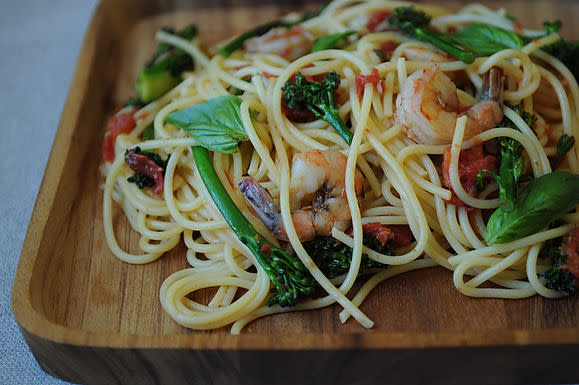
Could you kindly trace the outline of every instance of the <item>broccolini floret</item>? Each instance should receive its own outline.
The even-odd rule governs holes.
[[[283,93],[283,97],[288,103],[288,108],[295,110],[309,110],[318,118],[323,120],[332,125],[341,137],[350,145],[353,135],[340,116],[338,107],[334,100],[334,93],[338,88],[340,84],[340,76],[335,72],[331,72],[326,75],[322,81],[308,81],[299,71],[294,81],[288,81],[282,89]]]
[[[545,279],[545,286],[550,289],[562,292],[566,295],[570,295],[576,292],[576,278],[569,269],[564,268],[566,258],[561,249],[563,242],[563,237],[547,241],[540,253],[540,257],[547,258],[552,258],[552,267],[548,270],[542,273],[541,277]]]
[[[303,244],[304,248],[308,253],[319,269],[323,272],[326,277],[331,278],[347,273],[350,267],[352,258],[352,248],[345,244],[338,241],[331,237],[319,237]],[[388,243],[382,245],[375,236],[365,233],[363,235],[363,244],[373,250],[382,254],[388,255],[392,255],[392,249]],[[359,274],[363,274],[368,271],[374,269],[385,268],[388,266],[370,259],[366,254],[362,254],[362,258],[360,266]]]

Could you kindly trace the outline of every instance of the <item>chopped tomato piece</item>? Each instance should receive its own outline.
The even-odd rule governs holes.
[[[363,95],[364,91],[365,85],[369,83],[374,85],[378,93],[381,94],[384,92],[385,87],[384,82],[381,78],[376,67],[371,71],[370,75],[356,74],[356,87],[357,93],[359,97]]]
[[[366,28],[371,32],[384,31],[388,29],[388,26],[386,22],[389,17],[391,16],[392,12],[384,10],[380,10],[371,14],[367,23]]]
[[[271,248],[269,244],[265,243],[266,244],[263,244],[261,248],[261,252],[268,256],[271,254]]]
[[[108,121],[107,125],[107,129],[112,135],[117,136],[123,134],[129,133],[136,127],[136,123],[133,117],[133,110],[127,112],[115,115]]]
[[[411,243],[414,238],[411,230],[408,225],[389,225],[390,229],[392,230],[391,243],[393,247],[401,247],[406,246]]]
[[[575,278],[575,286],[579,288],[579,253],[578,255],[579,247],[579,227],[575,227],[577,228],[572,229],[564,239],[563,243],[561,247],[561,252],[565,257],[565,264],[560,267],[561,269],[565,269],[571,272]]]
[[[136,123],[133,117],[134,110],[130,110],[116,115],[109,119],[107,126],[107,131],[103,143],[103,156],[106,162],[113,162],[115,157],[114,150],[114,143],[118,135],[130,133],[136,126]]]
[[[491,170],[496,170],[499,165],[498,158],[492,155],[484,155],[482,145],[478,145],[469,149],[461,151],[459,156],[458,171],[460,180],[463,187],[469,193],[475,190],[477,177],[478,173],[484,169]],[[453,193],[453,197],[447,202],[461,206],[467,206],[457,197],[452,189],[451,185],[449,169],[451,160],[450,146],[445,148],[443,155],[443,164],[442,168],[443,176],[443,181],[446,187]]]
[[[143,174],[151,178],[155,181],[155,185],[152,190],[152,193],[155,195],[162,193],[164,188],[163,168],[156,164],[155,162],[144,155],[136,153],[134,150],[130,150],[125,156],[125,161],[133,171]]]
[[[108,132],[107,132],[104,137],[102,147],[103,157],[106,162],[113,162],[115,157],[114,148],[114,139],[112,135]]]
[[[406,246],[411,243],[414,238],[412,233],[408,225],[391,225],[385,226],[378,222],[371,222],[373,223],[364,224],[362,227],[363,232],[374,236],[384,246],[388,241],[395,248]],[[354,230],[350,227],[345,233],[352,236]]]
[[[305,110],[295,109],[289,109],[287,101],[282,99],[281,104],[282,112],[290,121],[298,123],[302,123],[314,121],[316,118],[314,114],[310,111],[306,109]]]
[[[388,40],[381,43],[380,44],[380,49],[383,51],[387,52],[394,51],[398,45],[398,43],[393,40]]]
[[[380,242],[383,247],[389,239],[390,241],[391,235],[391,229],[385,226],[378,222],[374,222],[366,224],[362,225],[363,232],[374,236]]]

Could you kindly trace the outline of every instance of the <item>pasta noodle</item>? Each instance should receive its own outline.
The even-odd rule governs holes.
[[[282,46],[285,51],[250,50],[247,44],[229,56],[205,54],[197,40],[189,41],[163,31],[156,38],[190,53],[198,68],[193,72],[185,72],[182,81],[167,93],[131,114],[137,125],[131,132],[120,134],[114,142],[114,161],[104,164],[105,175],[103,212],[105,237],[112,253],[126,263],[141,264],[153,262],[184,239],[189,267],[168,276],[160,289],[160,304],[174,320],[185,327],[201,330],[231,325],[231,333],[239,333],[251,320],[280,312],[317,309],[337,303],[343,308],[339,318],[344,323],[351,315],[366,328],[373,325],[360,306],[371,290],[384,280],[412,270],[440,266],[453,271],[453,282],[459,292],[472,297],[521,298],[538,295],[555,299],[563,294],[546,287],[540,273],[550,268],[549,261],[537,257],[544,243],[568,233],[579,221],[577,214],[564,216],[566,223],[509,242],[486,244],[486,211],[496,209],[502,202],[497,193],[499,186],[490,179],[484,190],[475,194],[461,183],[461,153],[508,137],[521,144],[529,173],[536,177],[551,173],[557,140],[562,133],[578,136],[579,87],[571,72],[557,59],[541,49],[559,39],[556,33],[544,35],[525,29],[519,33],[536,38],[521,49],[504,49],[466,64],[402,33],[369,26],[369,19],[411,4],[397,1],[361,1],[335,0],[312,18],[269,39]],[[320,297],[300,300],[294,307],[268,306],[271,282],[264,269],[220,214],[195,165],[191,148],[199,143],[166,119],[169,114],[229,93],[238,93],[240,119],[248,138],[233,155],[213,152],[212,165],[229,196],[262,236],[276,246],[283,244],[250,206],[237,184],[248,174],[269,192],[278,206],[289,246],[325,293]],[[351,248],[351,263],[346,273],[333,279],[326,277],[303,246],[293,214],[296,209],[292,173],[295,156],[316,150],[337,152],[346,156],[345,168],[329,171],[343,174],[342,196],[349,229],[336,223],[326,235]],[[494,125],[471,134],[466,113],[454,120],[446,143],[419,141],[401,120],[412,101],[405,102],[404,91],[419,72],[438,71],[462,85],[456,96],[463,110],[476,103],[485,82],[485,73],[499,67],[504,77],[502,114],[513,122],[516,129]],[[283,86],[299,72],[309,79],[334,71],[341,77],[336,97],[341,118],[351,123],[352,138],[350,146],[324,119],[310,119],[302,123],[288,117],[283,101]],[[455,14],[436,7],[421,6],[441,32],[480,22],[513,31],[513,24],[505,16],[504,10],[494,11],[480,5],[469,5]],[[162,194],[155,194],[126,180],[134,174],[125,161],[124,152],[135,147],[169,157],[164,172]],[[382,226],[409,226],[413,239],[408,245],[397,247],[391,256],[364,245],[365,226],[376,223]],[[133,255],[118,244],[114,228],[114,204],[120,206],[131,227],[139,234],[141,254]],[[333,48],[310,52],[315,38],[355,30],[341,49]],[[390,266],[372,275],[354,294],[353,289],[364,256]],[[579,150],[576,145],[556,164],[557,169],[579,173]],[[518,105],[538,117],[535,132],[513,108]],[[214,288],[214,293],[209,303],[196,302],[193,292]],[[369,76],[375,70],[380,80],[360,84],[359,75]],[[448,183],[441,174],[441,157],[448,159]],[[144,130],[152,123],[155,139],[142,140]],[[547,92],[555,104],[543,105],[537,94]],[[358,172],[364,178],[363,195],[355,189]],[[304,47],[309,49],[293,58],[289,53]],[[410,100],[416,97],[416,83]]]

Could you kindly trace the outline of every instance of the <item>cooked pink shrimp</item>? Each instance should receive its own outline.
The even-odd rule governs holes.
[[[352,219],[346,196],[345,185],[345,176],[347,157],[341,153],[329,150],[325,151],[313,150],[295,155],[292,161],[290,181],[290,203],[292,207],[292,220],[299,239],[303,242],[311,240],[318,236],[329,236],[333,227],[340,224],[345,225]],[[241,191],[248,202],[262,221],[272,232],[275,237],[282,240],[288,239],[279,209],[268,192],[251,175],[243,178],[239,184]],[[356,169],[354,184],[357,197],[361,195],[364,182],[364,178],[360,171]]]
[[[481,101],[469,107],[460,107],[456,86],[450,78],[440,71],[438,64],[433,64],[431,67],[415,72],[407,78],[401,86],[401,90],[397,97],[395,118],[397,123],[402,126],[409,137],[419,143],[430,144],[451,144],[457,118],[466,114],[467,120],[464,138],[467,139],[479,133],[494,127],[500,122],[503,116],[502,107],[503,76],[501,70],[494,68],[490,70],[485,79]]]
[[[434,63],[439,62],[449,62],[455,60],[453,57],[446,54],[423,47],[405,47],[402,53],[402,56],[411,61],[426,62],[430,62]]]
[[[552,137],[553,131],[553,127],[547,122],[545,120],[539,113],[535,111],[533,113],[537,118],[532,128],[536,133],[538,139],[542,146],[544,147],[553,142]]]
[[[256,53],[272,53],[286,58],[292,61],[311,52],[314,42],[314,37],[300,26],[291,28],[279,27],[272,29],[265,34],[260,36],[248,39],[244,44],[244,48],[249,52]]]
[[[537,105],[554,109],[559,109],[559,101],[558,96],[551,83],[542,78],[540,82],[540,85],[533,95],[532,94],[533,103]]]

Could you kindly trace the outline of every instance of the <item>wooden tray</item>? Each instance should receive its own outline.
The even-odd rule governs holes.
[[[107,118],[131,95],[136,74],[154,48],[153,35],[161,25],[181,26],[196,21],[206,42],[211,43],[302,6],[301,2],[270,3],[208,2],[163,1],[103,0],[90,24],[31,221],[14,284],[12,306],[24,337],[40,365],[48,372],[67,381],[92,384],[326,383],[330,384],[397,383],[535,383],[579,382],[575,365],[579,347],[579,297],[551,301],[538,297],[522,300],[471,299],[460,294],[452,286],[451,273],[440,268],[410,273],[383,283],[363,304],[362,309],[377,325],[368,331],[352,320],[340,325],[337,305],[320,311],[279,315],[252,322],[240,336],[229,336],[227,328],[209,332],[194,332],[177,325],[164,313],[158,300],[159,286],[167,275],[187,265],[181,248],[147,266],[133,266],[120,262],[109,253],[102,230],[102,178],[98,170],[103,132]],[[509,1],[508,12],[518,16],[524,25],[539,27],[544,20],[564,20],[564,35],[579,38],[579,27],[572,24],[579,15],[579,3],[572,1]],[[119,240],[123,245],[135,240],[125,223],[119,219]],[[455,10],[461,5],[459,1],[442,3]],[[502,7],[504,2],[485,2],[493,8]]]

